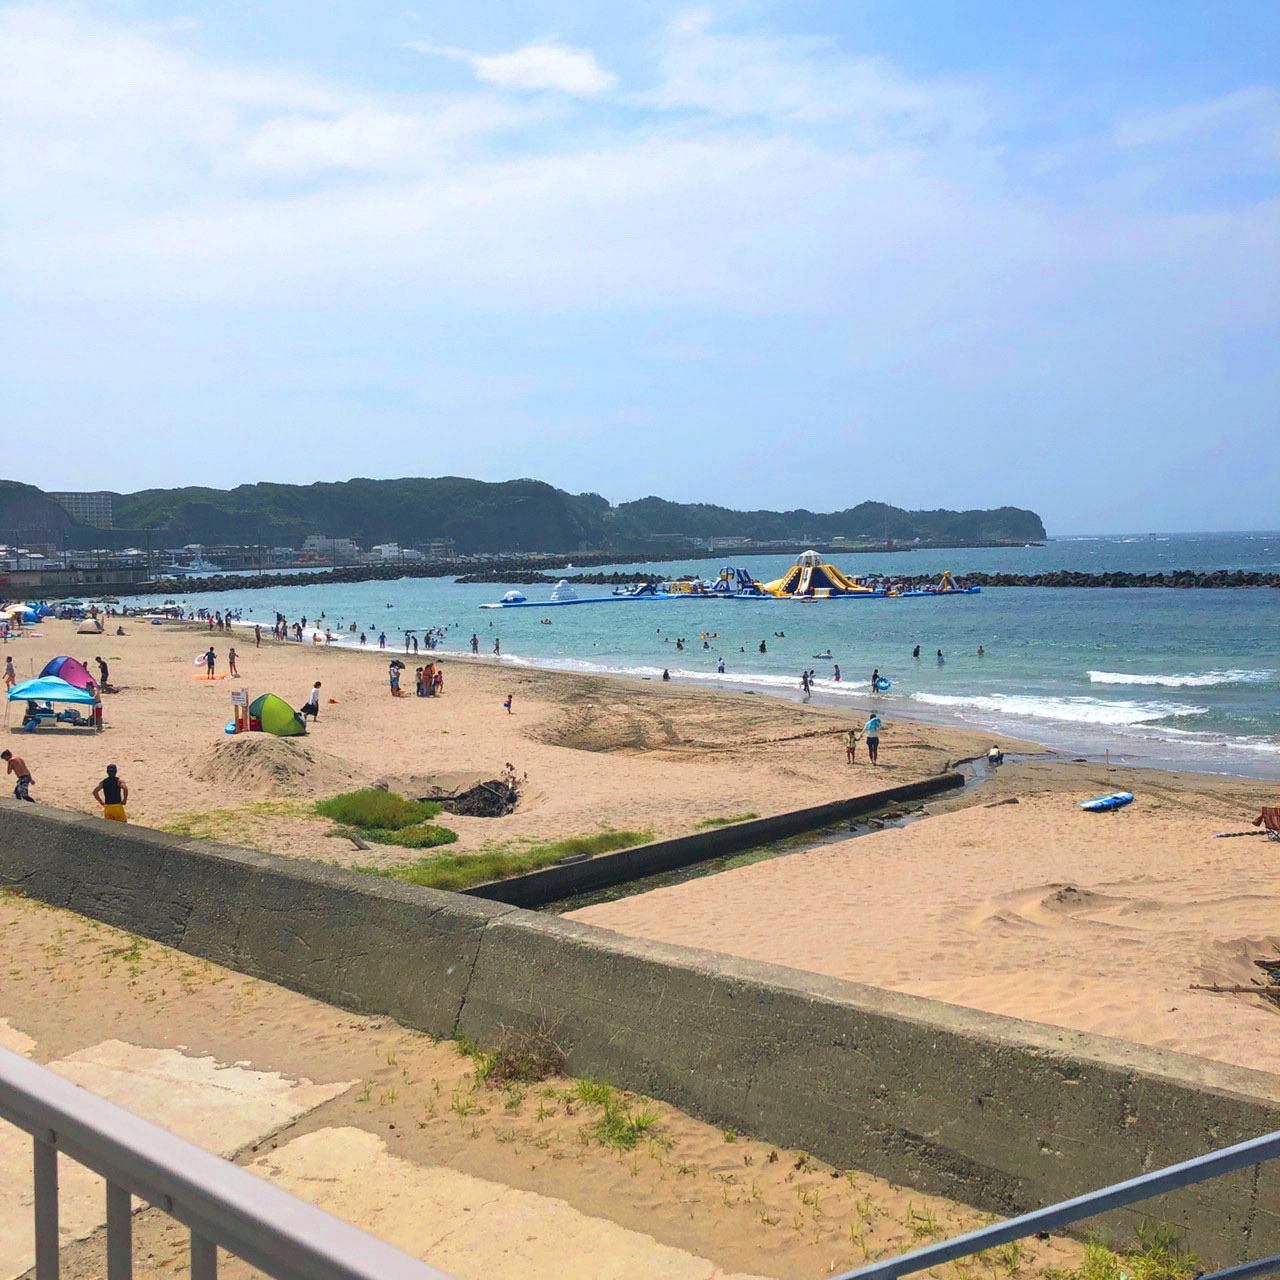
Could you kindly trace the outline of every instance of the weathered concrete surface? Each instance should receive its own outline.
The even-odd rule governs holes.
[[[409,886],[337,868],[203,842],[130,825],[123,826],[59,810],[0,800],[0,884],[237,970],[257,976],[359,1012],[382,1013],[434,1034],[451,1035],[485,924],[509,908]]]
[[[580,862],[556,866],[467,888],[464,894],[521,907],[536,907],[575,895],[653,875],[764,845],[894,805],[923,799],[964,786],[964,775],[952,772],[849,798],[748,820],[592,857]]]
[[[669,1100],[695,1115],[920,1188],[1003,1212],[1023,1210],[1280,1127],[1280,1084],[1270,1075],[753,962],[626,938],[591,926],[322,866],[214,845],[6,801],[0,803],[0,884],[357,1011],[383,1013],[420,1029],[492,1042],[508,1027],[549,1027],[568,1053],[571,1070]],[[1218,1264],[1280,1250],[1280,1168],[1251,1170],[1169,1198],[1148,1210],[1184,1223],[1203,1257]]]

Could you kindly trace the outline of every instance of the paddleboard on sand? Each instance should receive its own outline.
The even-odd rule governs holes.
[[[1121,808],[1131,803],[1134,799],[1133,793],[1127,792],[1119,792],[1097,797],[1080,803],[1079,807],[1084,810],[1094,812],[1104,812]]]

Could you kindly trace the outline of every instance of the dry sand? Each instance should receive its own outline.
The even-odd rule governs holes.
[[[68,729],[6,734],[6,744],[26,759],[36,779],[33,794],[39,802],[96,813],[90,792],[112,760],[131,787],[130,820],[284,854],[377,865],[414,860],[421,854],[385,845],[360,854],[347,841],[326,838],[333,825],[310,815],[310,802],[360,785],[456,772],[498,777],[508,761],[528,780],[517,812],[502,818],[442,818],[460,837],[448,852],[467,852],[488,844],[583,835],[608,827],[677,835],[713,816],[775,812],[856,794],[940,771],[951,761],[986,749],[990,735],[890,724],[883,770],[846,769],[840,735],[850,716],[755,696],[497,667],[487,659],[446,661],[443,698],[389,697],[385,663],[396,654],[253,642],[252,636],[212,634],[222,671],[230,642],[238,649],[242,680],[200,680],[193,659],[211,642],[206,628],[177,624],[154,626],[130,618],[126,636],[76,636],[73,623],[47,622],[8,648],[23,679],[58,653],[106,658],[120,692],[104,698],[105,733]],[[318,678],[327,702],[307,739],[224,735],[233,687],[276,693],[297,707]],[[514,715],[505,714],[501,701],[514,691]]]
[[[932,804],[924,820],[571,913],[573,918],[634,936],[716,950],[1022,1018],[1118,1037],[1263,1070],[1280,1071],[1280,1009],[1265,997],[1190,991],[1191,984],[1266,984],[1255,959],[1280,956],[1280,849],[1261,838],[1213,840],[1216,831],[1246,829],[1262,803],[1276,804],[1275,787],[1249,780],[1042,762],[1007,765],[996,780],[956,801]],[[1136,803],[1112,814],[1083,813],[1077,801],[1122,788],[1134,791]]]
[[[474,1062],[454,1048],[381,1019],[356,1016],[60,910],[0,892],[0,1042],[181,1133],[460,1277],[573,1278],[720,1280],[754,1276],[804,1280],[976,1226],[983,1216],[971,1209],[702,1124],[666,1104],[628,1097],[633,1113],[650,1109],[657,1122],[632,1151],[611,1150],[596,1135],[599,1110],[579,1098],[574,1081],[556,1077],[529,1086],[493,1087],[477,1080]],[[0,1280],[23,1274],[29,1262],[29,1145],[0,1124]],[[89,1280],[104,1275],[101,1183],[84,1173],[65,1178],[63,1276]],[[143,1208],[135,1220],[135,1274],[140,1280],[188,1274],[186,1234],[159,1212]],[[1078,1266],[1079,1245],[1031,1240],[1017,1256],[998,1253],[968,1270],[975,1280]],[[236,1261],[219,1270],[231,1280],[260,1274]]]
[[[383,655],[235,639],[243,681],[196,681],[192,658],[210,642],[206,629],[128,621],[128,636],[77,637],[71,624],[49,623],[10,647],[22,675],[60,651],[107,657],[122,691],[105,699],[109,730],[7,735],[32,766],[40,801],[94,812],[89,793],[107,759],[116,760],[132,788],[133,820],[297,856],[386,865],[421,855],[384,845],[359,853],[309,811],[316,798],[378,779],[499,773],[507,761],[529,777],[517,812],[497,819],[443,817],[461,838],[447,852],[593,832],[606,826],[676,834],[718,815],[777,812],[927,775],[986,748],[990,736],[896,721],[887,725],[883,768],[845,766],[840,734],[848,715],[746,694],[495,667],[486,659],[445,662],[446,695],[434,700],[388,697]],[[1256,781],[1034,761],[1006,766],[997,779],[955,799],[931,803],[925,821],[577,912],[577,917],[621,932],[764,960],[1007,1014],[1122,1037],[1266,1070],[1280,1070],[1277,1007],[1258,996],[1192,992],[1191,982],[1238,984],[1264,980],[1253,960],[1280,952],[1275,906],[1280,864],[1264,840],[1211,840],[1213,831],[1243,828],[1274,788]],[[232,683],[299,701],[316,677],[334,699],[306,739],[223,735]],[[1081,813],[1076,800],[1123,786],[1139,795],[1134,806],[1109,816]],[[515,716],[501,709],[506,692],[515,691]],[[224,656],[229,638],[215,633],[213,643]]]

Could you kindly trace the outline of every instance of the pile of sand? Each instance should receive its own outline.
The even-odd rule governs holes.
[[[261,733],[248,733],[226,737],[191,757],[187,762],[190,775],[198,781],[215,785],[231,785],[275,794],[299,791],[331,791],[349,789],[362,784],[344,761],[314,746],[305,738],[283,738]]]

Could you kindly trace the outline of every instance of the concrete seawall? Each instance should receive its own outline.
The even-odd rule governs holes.
[[[1280,1084],[1273,1077],[1203,1060],[703,952],[628,939],[607,931],[487,901],[9,801],[0,801],[0,885],[356,1011],[383,1014],[438,1036],[462,1035],[490,1044],[507,1028],[548,1026],[567,1051],[570,1069],[661,1098],[707,1120],[1002,1213],[1016,1212],[1280,1127]],[[1156,1202],[1148,1212],[1187,1226],[1191,1245],[1215,1265],[1280,1251],[1280,1169],[1265,1165]]]
[[[579,862],[548,867],[541,870],[468,888],[463,893],[521,907],[536,907],[575,895],[665,872],[770,843],[894,805],[919,800],[965,786],[965,777],[958,773],[946,773],[934,777],[841,800],[744,821],[596,856]]]

